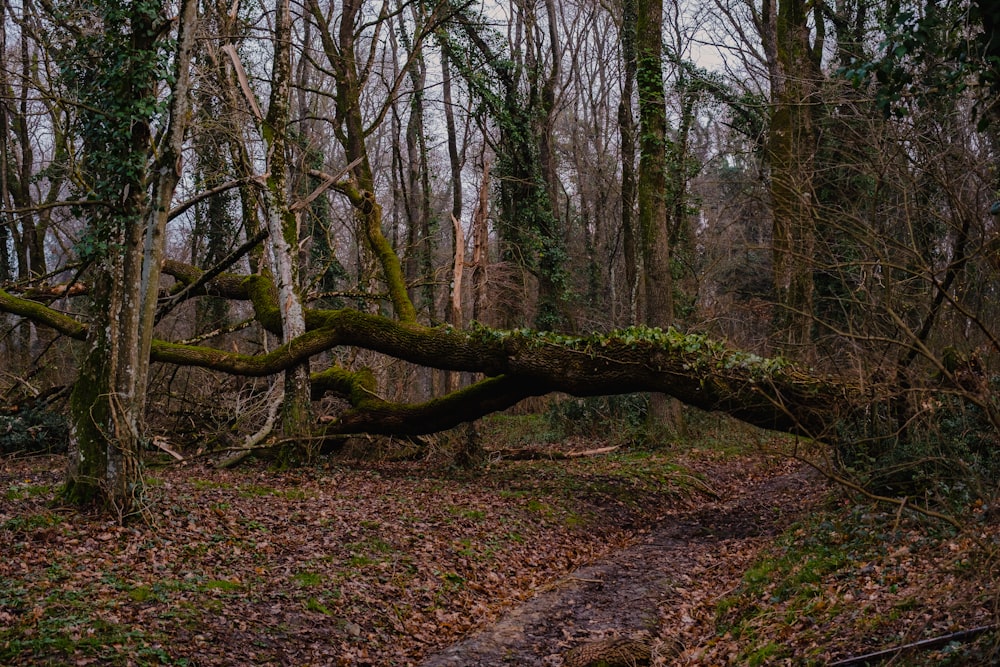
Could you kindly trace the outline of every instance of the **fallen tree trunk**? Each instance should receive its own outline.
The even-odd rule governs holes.
[[[475,326],[468,329],[430,327],[348,309],[335,310],[309,309],[306,313],[306,332],[265,354],[252,355],[155,339],[150,352],[153,361],[184,366],[196,366],[236,375],[264,377],[276,374],[339,345],[364,348],[425,367],[482,374],[482,380],[424,403],[412,404],[394,403],[378,398],[372,372],[333,367],[311,375],[313,398],[328,392],[344,397],[352,407],[320,426],[329,437],[355,433],[418,435],[444,430],[507,408],[528,397],[561,391],[578,397],[643,392],[660,392],[707,411],[720,411],[757,426],[834,443],[838,421],[864,409],[864,396],[856,382],[834,377],[820,377],[781,359],[768,359],[736,350],[702,335],[635,327],[602,335],[570,336],[526,330],[504,331]],[[263,276],[240,277],[228,273],[204,281],[200,269],[168,261],[163,271],[179,280],[173,294],[207,294],[252,301],[258,322],[280,336],[281,324],[273,285]],[[33,300],[0,291],[0,310],[20,315],[82,341],[87,335],[85,323]]]

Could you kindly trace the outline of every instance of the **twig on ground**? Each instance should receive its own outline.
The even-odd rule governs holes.
[[[937,637],[918,641],[883,650],[830,663],[830,667],[857,667],[876,663],[896,656],[905,651],[911,651],[928,650],[944,646],[952,642],[964,642],[972,640],[984,633],[996,630],[998,625],[993,624],[970,629],[962,630]]]

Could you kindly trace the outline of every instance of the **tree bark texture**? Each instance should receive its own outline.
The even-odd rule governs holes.
[[[299,286],[299,233],[298,216],[290,209],[287,199],[287,184],[286,143],[290,112],[291,47],[291,13],[289,0],[281,0],[277,6],[274,31],[275,41],[270,101],[263,127],[263,134],[268,147],[268,174],[264,196],[266,222],[269,232],[272,268],[275,279],[281,323],[281,341],[288,345],[305,333],[305,318]],[[311,421],[311,409],[309,379],[309,358],[304,358],[285,370],[285,386],[282,419],[283,432],[294,441],[284,453],[289,462],[301,453],[308,459],[309,450],[293,440],[308,434]]]
[[[141,447],[149,357],[166,222],[173,191],[180,173],[181,150],[187,119],[188,72],[197,14],[196,0],[187,0],[182,4],[171,111],[165,141],[152,171],[158,176],[154,183],[152,202],[146,191],[145,172],[134,167],[145,162],[152,137],[150,128],[151,116],[126,118],[126,126],[112,114],[95,121],[97,129],[84,143],[90,170],[108,169],[108,163],[97,164],[94,155],[132,168],[120,168],[121,177],[112,176],[99,187],[120,189],[121,200],[94,222],[97,242],[105,244],[97,250],[92,294],[95,320],[88,330],[88,351],[72,393],[69,468],[66,496],[79,503],[103,502],[113,506],[122,519],[142,509]],[[156,69],[149,64],[158,57],[161,22],[165,20],[161,13],[131,12],[126,35],[118,35],[113,47],[121,50],[126,67],[135,67],[107,78],[100,62],[89,72],[100,85],[111,82],[105,93],[111,103],[123,109],[155,97]],[[122,26],[111,24],[109,30],[120,30]]]
[[[632,108],[636,74],[636,0],[623,0],[620,39],[624,70],[621,97],[618,109],[618,119],[622,157],[621,200],[621,222],[626,282],[626,306],[628,310],[627,323],[638,324],[639,255],[637,251],[635,210],[636,202],[636,125]]]
[[[638,224],[640,230],[644,277],[644,322],[651,327],[669,327],[673,322],[674,315],[671,240],[668,226],[670,205],[667,201],[677,195],[670,192],[668,176],[668,156],[674,152],[668,144],[665,90],[663,80],[663,0],[636,0],[636,69],[639,110],[639,164],[637,184]],[[659,438],[661,430],[682,429],[682,417],[678,404],[667,400],[664,396],[654,394],[651,399],[648,425],[654,438]]]
[[[816,220],[815,179],[818,144],[817,118],[818,106],[819,60],[822,54],[822,16],[818,17],[816,43],[811,43],[809,21],[810,3],[800,0],[764,0],[761,33],[768,59],[771,87],[771,117],[766,143],[766,149],[770,170],[770,186],[773,209],[773,281],[776,301],[775,334],[780,347],[792,354],[803,354],[811,340],[814,304],[813,260],[815,252]]]

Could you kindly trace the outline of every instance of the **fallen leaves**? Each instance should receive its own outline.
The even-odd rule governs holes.
[[[0,663],[266,665],[410,665],[478,629],[582,565],[644,541],[653,521],[686,521],[693,535],[662,569],[671,579],[671,596],[662,604],[656,641],[684,647],[670,664],[737,664],[748,661],[826,660],[977,625],[990,621],[999,527],[984,520],[974,533],[951,534],[932,524],[836,502],[774,543],[775,531],[828,493],[820,484],[777,488],[767,482],[788,463],[691,451],[684,457],[614,455],[565,461],[507,462],[477,475],[444,474],[417,463],[347,464],[335,461],[314,469],[280,473],[252,467],[226,471],[185,463],[149,473],[152,525],[120,527],[106,520],[52,505],[64,462],[58,457],[0,461],[0,513]],[[552,627],[552,646],[563,647],[583,630]],[[578,596],[572,603],[586,606],[592,601]]]
[[[4,461],[0,470],[0,492],[30,477],[36,491],[0,504],[0,663],[79,662],[124,663],[148,660],[216,665],[247,664],[409,664],[489,621],[552,579],[630,539],[631,533],[616,524],[625,513],[642,522],[640,509],[621,505],[605,516],[596,511],[595,495],[566,493],[566,479],[587,490],[587,475],[603,464],[594,458],[578,464],[539,462],[513,464],[501,474],[459,479],[408,463],[352,468],[336,465],[281,474],[253,467],[232,471],[182,464],[149,472],[152,525],[119,527],[98,517],[49,508],[62,473],[61,458]]]

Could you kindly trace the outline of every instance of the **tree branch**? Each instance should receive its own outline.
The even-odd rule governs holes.
[[[188,284],[180,291],[167,298],[160,306],[156,314],[155,322],[158,322],[175,307],[229,268],[237,261],[262,241],[268,237],[268,230],[262,229],[215,265]]]

